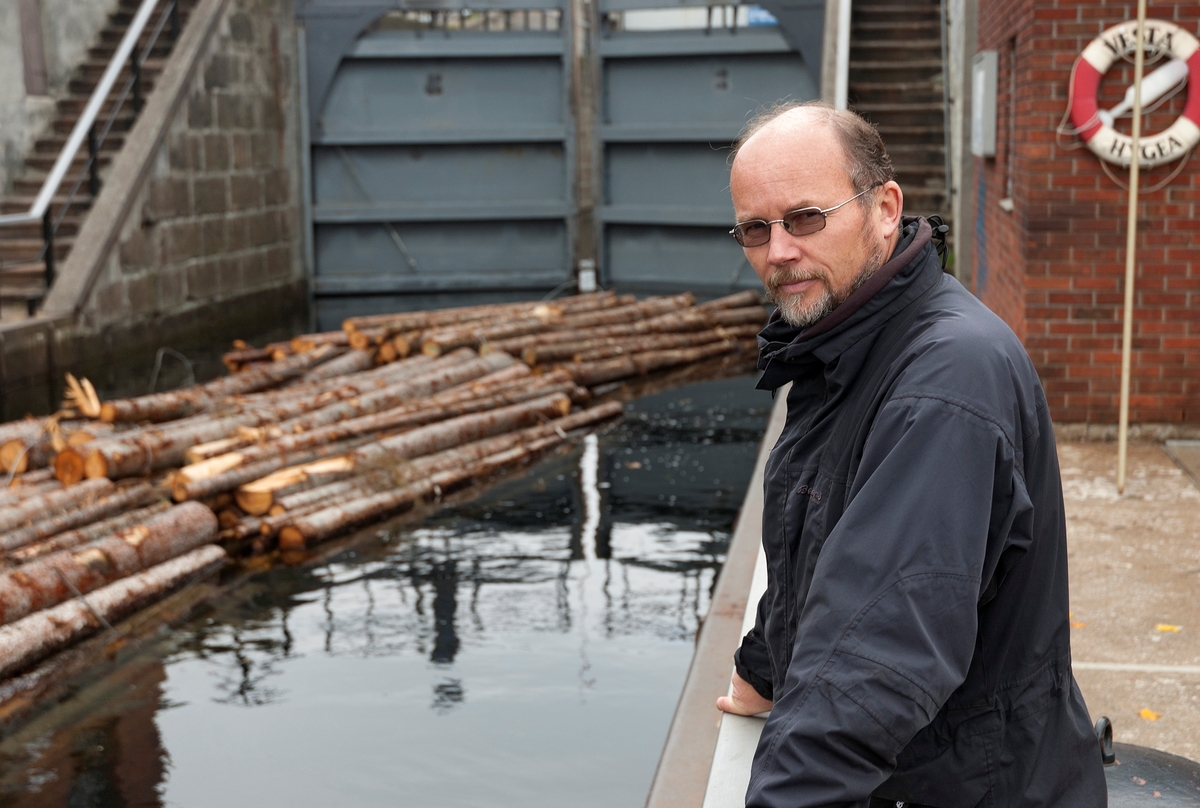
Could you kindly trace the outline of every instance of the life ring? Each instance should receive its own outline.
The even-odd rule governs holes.
[[[1102,119],[1098,103],[1098,89],[1104,75],[1118,58],[1136,50],[1137,22],[1131,21],[1107,29],[1087,46],[1077,60],[1072,76],[1070,117],[1077,133],[1093,153],[1103,160],[1126,167],[1130,165],[1133,151],[1132,138],[1119,132]],[[1200,142],[1200,91],[1189,87],[1187,101],[1181,115],[1170,127],[1152,136],[1143,135],[1139,141],[1140,167],[1153,167],[1171,162],[1185,155]],[[1146,20],[1144,37],[1147,48],[1164,51],[1187,66],[1188,84],[1200,84],[1200,40],[1179,26],[1160,20]],[[1146,87],[1147,77],[1143,79],[1143,91]]]

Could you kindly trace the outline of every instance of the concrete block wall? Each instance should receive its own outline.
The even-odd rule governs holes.
[[[295,70],[296,42],[290,4],[277,0],[230,0],[211,42],[185,90],[187,98],[178,107],[127,218],[81,312],[80,326],[89,331],[112,324],[177,314],[186,309],[234,300],[259,291],[294,286],[304,280],[301,243]]]
[[[1056,421],[1114,424],[1118,415],[1121,335],[1128,194],[1106,174],[1100,161],[1072,135],[1055,134],[1067,108],[1070,71],[1080,51],[1107,27],[1136,18],[1136,3],[1092,0],[980,0],[978,49],[996,49],[999,57],[998,152],[996,159],[976,159],[977,201],[974,268],[976,292],[1019,333],[1041,374]],[[1200,164],[1193,160],[1159,191],[1144,190],[1167,180],[1171,167],[1143,171],[1139,213],[1131,415],[1133,423],[1200,424]],[[1195,35],[1200,27],[1200,5],[1186,2],[1153,3],[1150,15],[1174,22]],[[1114,107],[1132,81],[1132,67],[1115,66],[1101,85],[1101,108]],[[1160,132],[1178,117],[1187,93],[1182,93],[1146,117],[1143,131]],[[1010,116],[1010,79],[1015,73],[1016,96]],[[1012,198],[1013,212],[1001,210],[1000,199]],[[1128,172],[1113,165],[1113,173],[1122,179]]]

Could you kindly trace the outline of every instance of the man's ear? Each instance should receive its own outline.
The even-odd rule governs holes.
[[[881,232],[881,236],[885,239],[890,239],[897,231],[899,227],[903,208],[903,194],[899,185],[894,181],[888,181],[880,189],[877,194],[877,213],[879,217],[878,222]]]

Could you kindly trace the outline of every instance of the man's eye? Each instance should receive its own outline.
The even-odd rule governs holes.
[[[753,236],[762,233],[768,229],[765,222],[755,222],[753,223],[748,223],[741,226],[741,230],[744,236]]]

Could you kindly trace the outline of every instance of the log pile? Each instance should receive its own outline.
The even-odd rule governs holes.
[[[752,358],[766,313],[757,294],[745,292],[697,305],[690,294],[642,299],[602,292],[554,300],[375,315],[348,319],[340,331],[311,334],[257,348],[239,341],[223,358],[229,375],[190,388],[102,402],[89,381],[68,376],[64,409],[50,417],[0,424],[0,467],[8,482],[0,497],[0,677],[15,672],[98,630],[234,555],[303,551],[357,526],[405,511],[529,461],[622,413],[620,402],[597,402],[598,395],[627,382],[720,357]]]

